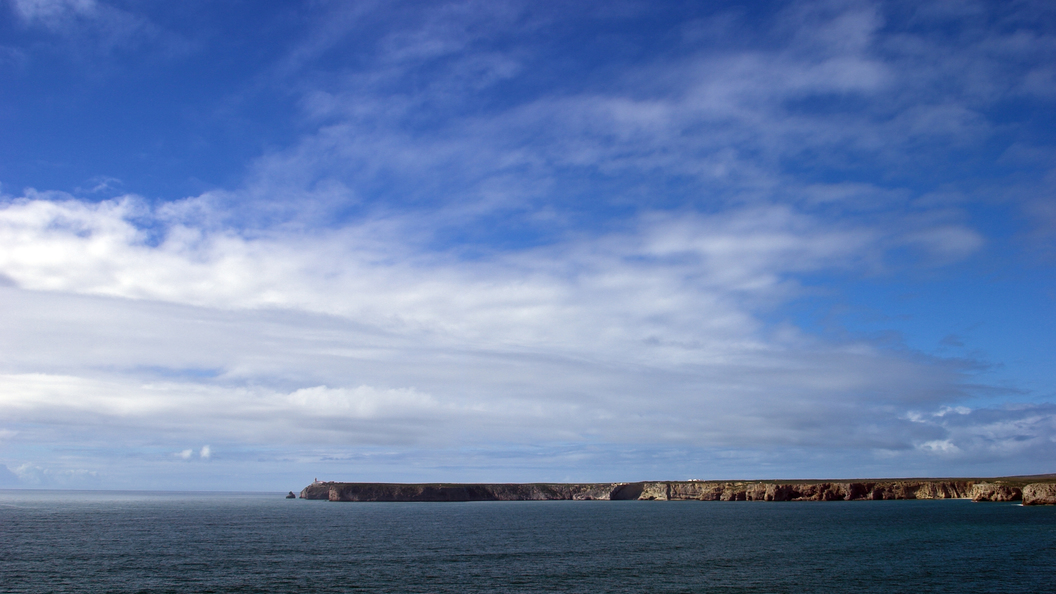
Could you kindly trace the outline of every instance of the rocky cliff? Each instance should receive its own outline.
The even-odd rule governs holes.
[[[1022,500],[1024,505],[1056,505],[1056,484],[1050,483],[1036,483],[1026,485],[1022,490]]]
[[[1001,479],[924,479],[825,481],[676,481],[621,483],[555,483],[487,484],[436,483],[424,484],[316,482],[301,491],[300,498],[368,502],[575,500],[692,500],[715,501],[829,501],[939,499],[970,499],[974,501],[1023,501],[1024,505],[1056,504],[1056,474],[1036,477],[1012,477]]]
[[[524,484],[469,484],[447,483],[422,484],[366,483],[332,483],[314,483],[301,492],[301,497],[308,499],[327,499],[331,501],[374,501],[378,502],[417,501],[510,501],[533,500],[576,500],[609,499],[619,485],[606,483],[598,484],[550,484],[546,483]]]

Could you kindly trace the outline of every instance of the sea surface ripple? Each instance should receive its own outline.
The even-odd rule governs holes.
[[[594,502],[342,503],[283,499],[281,494],[256,494],[0,491],[0,592],[594,592],[958,592],[1052,592],[1056,586],[1056,508],[959,501],[791,502]]]

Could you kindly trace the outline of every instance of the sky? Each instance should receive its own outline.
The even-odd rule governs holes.
[[[1016,475],[1056,472],[1056,6],[1047,0],[700,2],[652,1],[301,2],[102,0],[0,0],[0,488],[296,491],[313,480],[511,482]]]

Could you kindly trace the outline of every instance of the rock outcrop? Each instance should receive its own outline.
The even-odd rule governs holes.
[[[1056,505],[1056,484],[1050,483],[1036,483],[1026,485],[1022,490],[1022,499],[1023,505]]]
[[[975,484],[971,488],[969,495],[973,502],[1003,502],[1018,501],[1022,499],[1022,490],[1018,487],[1007,485],[984,482]]]
[[[316,481],[304,488],[300,493],[299,497],[303,499],[326,500],[329,498],[330,485],[333,483],[322,482]]]
[[[675,481],[620,483],[559,483],[481,484],[440,483],[422,484],[315,482],[301,491],[300,498],[336,501],[382,502],[417,501],[517,501],[543,500],[646,500],[661,501],[684,500],[719,501],[838,501],[936,499],[969,499],[982,502],[1006,502],[1022,500],[1025,505],[1056,504],[1056,478],[1045,477],[1049,482],[1028,483],[1013,479],[929,479],[826,481]]]

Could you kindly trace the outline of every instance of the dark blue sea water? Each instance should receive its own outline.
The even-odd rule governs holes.
[[[902,501],[801,503],[721,502],[580,502],[340,503],[283,499],[281,494],[224,494],[0,491],[0,592],[20,592],[798,592],[1056,592],[1056,508],[959,501]]]

